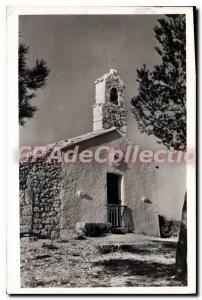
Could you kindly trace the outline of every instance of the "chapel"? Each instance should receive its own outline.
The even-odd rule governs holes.
[[[128,232],[156,236],[160,236],[157,204],[155,167],[153,163],[132,162],[124,158],[119,161],[115,150],[113,159],[105,159],[109,149],[125,150],[133,144],[127,139],[127,113],[125,101],[125,92],[126,86],[115,69],[111,70],[95,81],[95,103],[92,108],[92,131],[74,138],[70,138],[50,145],[52,151],[60,150],[64,155],[69,153],[70,161],[63,161],[59,164],[53,161],[46,162],[42,159],[34,162],[29,161],[20,165],[20,224],[21,234],[28,232],[41,237],[64,238],[68,236],[68,230],[74,228],[77,222],[111,223],[112,228],[123,228]],[[82,158],[72,162],[76,145],[78,153],[85,153]],[[89,153],[95,153],[97,149],[100,161],[94,159],[88,163]]]

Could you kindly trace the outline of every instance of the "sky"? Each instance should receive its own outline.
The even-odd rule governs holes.
[[[52,15],[31,16],[19,16],[20,41],[29,46],[28,63],[31,67],[37,59],[45,59],[50,69],[46,87],[40,90],[32,103],[39,108],[33,119],[29,119],[24,127],[20,127],[20,145],[45,145],[92,131],[92,106],[95,101],[95,86],[94,81],[109,71],[110,66],[117,70],[121,78],[126,85],[126,91],[125,100],[128,111],[128,138],[144,148],[155,149],[164,147],[156,143],[156,138],[139,132],[136,121],[131,111],[130,99],[138,94],[138,86],[136,80],[136,69],[145,64],[150,69],[161,61],[155,50],[156,42],[153,29],[157,23],[157,19],[165,16],[147,15]],[[159,212],[173,218],[180,219],[186,185],[186,178],[185,165],[181,164],[173,165],[162,164],[157,172],[157,191]]]

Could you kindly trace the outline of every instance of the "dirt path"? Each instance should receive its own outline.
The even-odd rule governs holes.
[[[105,237],[91,238],[79,241],[74,233],[70,233],[68,240],[51,242],[46,240],[31,241],[27,238],[21,239],[21,281],[22,287],[95,287],[130,286],[183,286],[185,283],[175,280],[174,271],[176,244],[176,239],[158,239],[134,234],[118,235],[109,235]]]

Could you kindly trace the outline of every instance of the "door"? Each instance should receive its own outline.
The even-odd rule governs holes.
[[[111,173],[107,173],[107,204],[113,204],[120,205],[121,204],[121,200],[118,198],[120,198],[119,193],[119,188],[120,176]]]
[[[121,201],[120,197],[121,193],[120,192],[120,188],[121,176],[115,174],[109,173],[107,173],[107,196],[108,222],[112,224],[112,227],[117,227],[121,226]]]

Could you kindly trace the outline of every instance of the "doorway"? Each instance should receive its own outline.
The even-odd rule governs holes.
[[[115,174],[111,173],[107,173],[107,216],[108,222],[112,224],[112,227],[120,227],[122,224],[122,216],[124,207],[121,200],[122,176]]]
[[[121,176],[111,173],[107,173],[107,204],[117,205],[121,205],[121,197],[120,193],[121,187],[120,185],[121,181]]]

